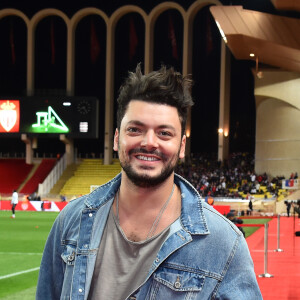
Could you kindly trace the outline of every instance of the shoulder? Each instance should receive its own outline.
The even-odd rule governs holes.
[[[114,196],[118,189],[120,184],[121,176],[119,173],[115,178],[100,186],[96,189],[90,193],[70,201],[65,207],[62,211],[62,217],[66,216],[69,217],[73,215],[77,215],[78,214],[85,209],[97,210],[101,206],[110,200]]]
[[[59,214],[56,219],[54,225],[54,227],[62,233],[64,232],[72,227],[77,227],[80,223],[81,214],[85,207],[84,200],[86,196],[81,196],[83,197],[80,197],[70,201],[63,209]]]
[[[203,209],[207,224],[208,228],[211,233],[220,233],[221,235],[226,232],[226,233],[230,233],[230,236],[234,237],[242,235],[240,231],[235,224],[228,219],[211,206],[206,203],[203,200]]]

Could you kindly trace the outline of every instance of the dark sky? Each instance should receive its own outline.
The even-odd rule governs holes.
[[[193,78],[195,82],[193,92],[195,103],[192,113],[192,152],[217,152],[217,136],[219,105],[219,97],[220,35],[207,7],[200,11],[195,18],[193,38]],[[104,124],[105,52],[106,34],[104,22],[98,17],[89,17],[82,20],[78,26],[76,34],[75,92],[76,96],[97,96],[100,102],[100,111],[99,140],[74,141],[79,152],[103,152]],[[57,17],[49,17],[39,23],[36,32],[35,83],[36,95],[44,95],[48,92],[63,96],[65,87],[66,31],[63,22]],[[243,151],[254,152],[255,134],[255,104],[253,90],[254,86],[251,68],[255,65],[250,61],[237,61],[232,55],[231,94],[230,145],[230,152]],[[24,96],[26,84],[26,32],[22,23],[18,18],[5,18],[0,21],[0,38],[4,41],[0,50],[0,68],[7,71],[0,74],[0,98],[17,95]],[[129,14],[121,19],[118,24],[116,30],[115,81],[115,99],[117,94],[118,88],[129,70],[133,70],[138,62],[143,61],[144,46],[144,25],[141,17],[136,14]],[[180,71],[182,67],[181,63],[182,55],[182,19],[177,11],[173,10],[163,13],[157,20],[155,31],[154,56],[154,69],[158,68],[162,63],[173,66]],[[80,9],[86,7],[96,7],[103,10],[109,17],[120,5],[134,4],[142,8],[148,13],[157,5],[164,1],[119,1],[115,0],[105,1],[87,0],[83,1],[13,1],[1,0],[0,8],[15,8],[20,10],[30,18],[37,12],[45,8],[56,8],[62,10],[70,17]],[[231,1],[223,0],[223,5],[241,5],[246,9],[250,9],[272,13],[292,15],[286,12],[276,12],[270,0],[249,0]],[[85,33],[90,31],[91,23],[94,24],[100,47],[100,55],[96,63],[91,64],[90,48],[82,46],[90,44],[90,35]],[[129,25],[132,19],[135,25],[138,43],[133,59],[128,59],[129,39]],[[173,20],[178,48],[177,58],[171,57],[172,49],[168,37],[168,22],[170,15]],[[42,139],[39,143],[39,151],[54,151],[63,152],[63,144],[56,139],[52,139],[50,147],[47,139]],[[22,142],[1,137],[0,152],[10,151],[11,147],[24,148]],[[16,62],[12,65],[10,42],[10,34],[12,26],[15,33],[15,44]],[[51,63],[52,58],[50,29],[52,25],[55,35],[55,63]],[[187,9],[194,1],[189,0],[175,1]]]

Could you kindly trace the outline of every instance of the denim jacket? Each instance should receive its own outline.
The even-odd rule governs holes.
[[[162,245],[152,265],[144,282],[139,288],[125,299],[139,300],[170,299],[174,300],[185,299],[221,299],[258,300],[262,298],[257,282],[253,267],[253,263],[245,240],[239,229],[232,223],[207,204],[201,200],[196,190],[182,177],[175,175],[175,183],[180,187],[182,200],[181,217],[171,225],[168,237]],[[97,254],[102,235],[115,194],[120,185],[121,173],[112,180],[91,193],[70,202],[59,215],[54,223],[46,243],[40,269],[36,296],[36,300],[80,300],[87,299],[90,287]]]

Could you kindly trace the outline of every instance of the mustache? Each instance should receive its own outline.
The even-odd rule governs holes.
[[[144,154],[153,155],[157,156],[163,160],[166,160],[166,155],[157,150],[149,151],[143,148],[137,148],[129,150],[128,154],[130,155],[139,153],[140,154]]]

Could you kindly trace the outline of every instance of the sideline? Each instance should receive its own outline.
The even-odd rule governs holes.
[[[41,255],[44,253],[32,253],[16,252],[0,252],[0,255]]]
[[[0,280],[16,276],[27,273],[35,271],[40,269],[40,267],[35,267],[37,268],[34,268],[18,272],[2,276],[0,276]]]

